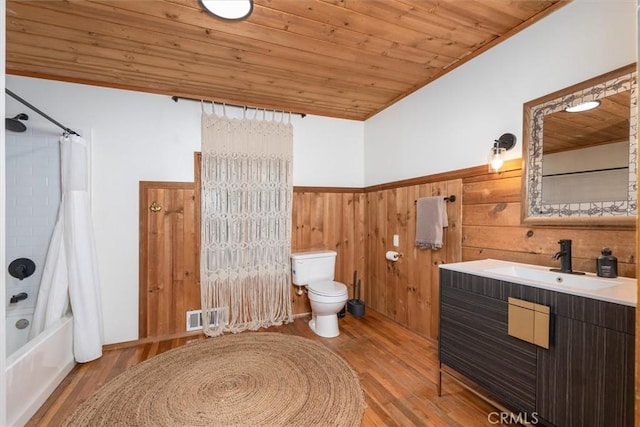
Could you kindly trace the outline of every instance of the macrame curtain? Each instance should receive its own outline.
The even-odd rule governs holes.
[[[235,333],[248,329],[253,330],[292,321],[292,311],[290,293],[290,262],[293,130],[284,113],[277,120],[275,112],[269,121],[263,111],[261,119],[243,117],[239,119],[207,113],[203,109],[202,119],[201,258],[201,289],[204,331],[207,336],[218,336],[227,331]]]

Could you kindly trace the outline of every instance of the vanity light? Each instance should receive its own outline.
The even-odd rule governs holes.
[[[601,103],[600,101],[596,100],[592,101],[588,101],[574,106],[568,107],[565,108],[565,111],[570,113],[587,111],[593,109],[597,108]]]
[[[221,19],[232,21],[242,20],[247,17],[252,13],[253,5],[253,0],[200,0],[201,5],[204,7],[206,11]]]
[[[494,145],[491,149],[489,159],[489,173],[498,173],[502,167],[504,163],[504,157],[506,152],[515,146],[516,139],[515,135],[510,133],[505,133],[498,139],[494,141]]]

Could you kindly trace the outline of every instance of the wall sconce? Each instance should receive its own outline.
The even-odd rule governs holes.
[[[490,152],[489,161],[489,173],[498,173],[503,165],[504,163],[504,156],[506,151],[514,147],[516,142],[516,138],[514,134],[506,133],[501,135],[499,139],[495,140]]]
[[[204,8],[208,12],[216,17],[224,20],[233,21],[241,20],[247,17],[252,13],[253,7],[253,0],[200,0],[200,3]]]

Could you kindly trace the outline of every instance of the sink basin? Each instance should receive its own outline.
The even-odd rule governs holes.
[[[596,276],[586,275],[577,275],[550,271],[542,268],[532,268],[517,266],[510,266],[498,268],[487,269],[486,272],[517,279],[524,280],[530,280],[556,286],[562,286],[572,288],[590,290],[596,290],[615,286],[619,284],[618,282],[601,278]]]

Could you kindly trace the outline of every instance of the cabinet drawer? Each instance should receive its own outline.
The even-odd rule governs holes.
[[[509,297],[521,299],[550,307],[552,314],[561,316],[614,330],[628,334],[635,334],[635,307],[607,302],[560,292],[556,292],[538,288],[449,270],[440,269],[440,287],[464,290],[475,294],[497,299],[507,302]]]

